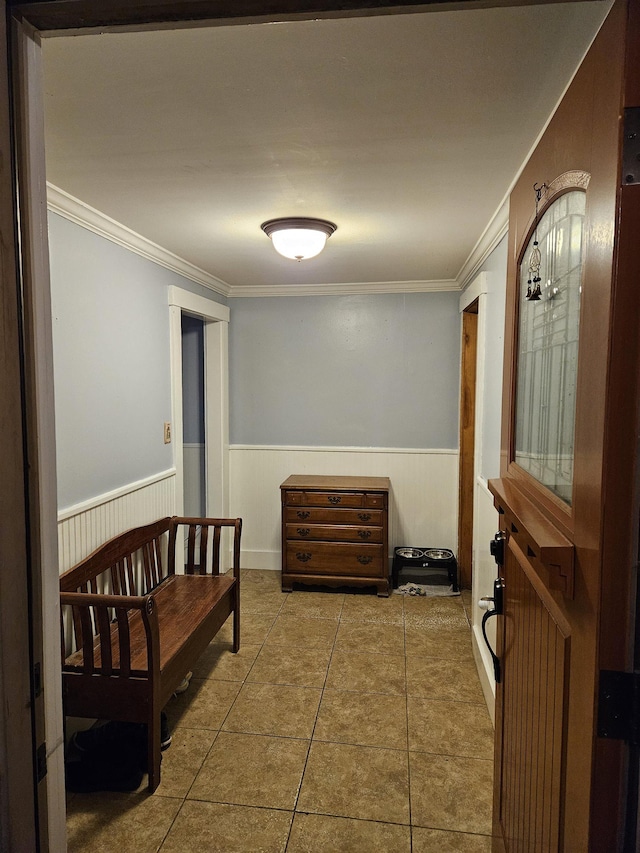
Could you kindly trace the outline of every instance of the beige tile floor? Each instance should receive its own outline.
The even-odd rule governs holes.
[[[302,591],[282,594],[278,572],[242,570],[242,649],[237,656],[230,651],[230,620],[199,661],[187,692],[172,700],[167,709],[173,735],[172,747],[164,754],[161,785],[151,797],[144,787],[132,794],[101,793],[68,795],[68,836],[70,853],[152,853],[388,853],[490,853],[493,732],[471,654],[469,626],[465,612],[470,597],[434,599]]]

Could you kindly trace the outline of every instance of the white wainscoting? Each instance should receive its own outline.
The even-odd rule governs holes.
[[[175,468],[144,479],[58,512],[59,569],[61,573],[88,555],[100,545],[117,534],[133,527],[151,522],[162,517],[175,514]]]
[[[372,448],[298,447],[231,445],[230,450],[230,515],[243,517],[242,548],[242,567],[280,570],[281,566],[281,519],[280,484],[291,474],[387,476],[391,479],[391,497],[389,551],[400,545],[443,547],[457,551],[458,450]]]
[[[497,574],[497,567],[489,549],[489,544],[499,527],[499,515],[493,504],[493,497],[488,488],[485,480],[480,476],[476,478],[474,505],[473,565],[473,599],[473,648],[480,679],[490,715],[495,722],[495,683],[492,659],[482,636],[481,624],[484,613],[478,605],[479,598],[486,596],[493,596],[493,584]],[[496,639],[496,619],[492,618],[487,625],[487,634],[494,650]]]

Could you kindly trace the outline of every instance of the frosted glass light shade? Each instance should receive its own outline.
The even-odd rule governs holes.
[[[325,220],[319,220],[308,218],[273,219],[262,224],[261,228],[271,239],[274,247],[282,256],[299,261],[317,256],[325,246],[327,238],[336,230],[336,225]]]
[[[273,245],[277,252],[287,258],[299,260],[307,259],[317,256],[325,246],[327,238],[325,233],[308,229],[288,229],[274,232],[271,237]]]

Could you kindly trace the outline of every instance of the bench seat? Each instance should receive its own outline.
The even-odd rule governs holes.
[[[225,597],[229,599],[234,583],[233,577],[221,576],[186,576],[174,575],[168,577],[151,593],[158,609],[158,623],[160,639],[160,673],[164,673],[194,635],[200,632]],[[129,617],[130,629],[130,661],[132,677],[143,677],[147,675],[147,647],[145,630],[139,611],[132,611]],[[117,623],[113,623],[111,629],[112,640],[110,646],[115,651],[109,675],[120,675],[120,661]],[[83,651],[77,651],[66,658],[65,667],[67,671],[83,672],[84,656]],[[94,657],[93,668],[96,673],[102,674],[101,645],[99,635],[94,642]]]

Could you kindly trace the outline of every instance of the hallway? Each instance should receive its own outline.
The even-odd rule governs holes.
[[[138,793],[68,794],[69,853],[113,852],[211,853],[365,853],[490,853],[493,732],[472,658],[466,596],[454,598],[377,597],[329,592],[281,592],[279,572],[242,570],[241,653],[230,653],[231,619],[199,661],[188,690],[166,706],[173,735],[172,746],[163,755],[162,782],[153,796],[146,793],[146,778]]]

